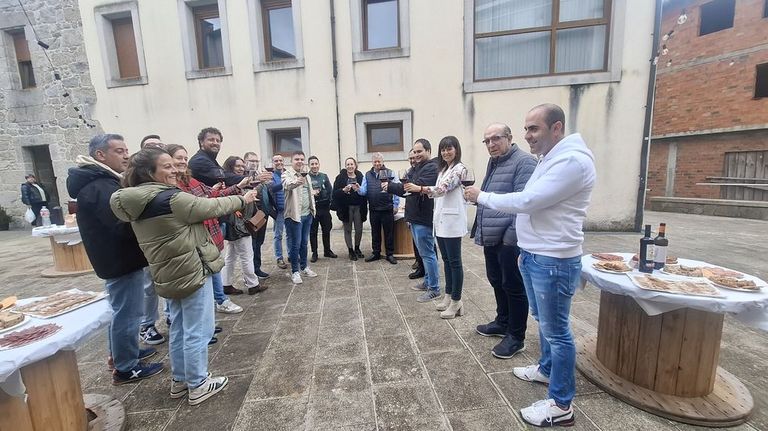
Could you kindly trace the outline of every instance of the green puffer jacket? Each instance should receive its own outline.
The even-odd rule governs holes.
[[[202,221],[221,216],[243,209],[245,202],[241,196],[231,196],[216,198],[200,198],[168,185],[154,182],[118,190],[111,196],[110,203],[112,210],[119,219],[130,223],[148,263],[157,294],[163,298],[181,299],[191,295],[204,284],[206,277],[221,270],[224,264],[219,252]]]

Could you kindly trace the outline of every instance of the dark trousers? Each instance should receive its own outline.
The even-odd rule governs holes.
[[[254,265],[254,271],[257,272],[261,270],[262,259],[261,258],[261,248],[265,240],[267,222],[264,226],[255,233],[257,234],[252,236],[253,259]]]
[[[33,223],[33,226],[41,226],[42,224],[42,218],[40,214],[40,212],[43,206],[48,206],[48,202],[41,202],[37,203],[32,203],[30,206],[36,217]]]
[[[310,229],[310,241],[311,251],[313,254],[317,254],[318,246],[317,236],[319,226],[322,230],[322,238],[324,253],[328,253],[331,251],[330,240],[330,234],[332,227],[332,219],[329,207],[327,206],[318,205],[316,208],[316,213]]]
[[[381,252],[381,233],[383,228],[385,245],[386,255],[389,256],[394,254],[394,216],[392,208],[387,210],[370,210],[370,221],[372,232],[372,251],[374,255],[379,255]]]
[[[452,300],[460,301],[463,285],[464,274],[461,257],[461,237],[455,238],[447,238],[437,237],[437,242],[444,265],[444,271],[446,283],[445,294],[450,295]]]
[[[529,306],[524,284],[518,265],[518,258],[520,254],[519,247],[500,244],[496,246],[484,246],[484,252],[487,277],[494,290],[497,307],[496,323],[507,328],[507,334],[511,335],[521,341],[525,339]]]

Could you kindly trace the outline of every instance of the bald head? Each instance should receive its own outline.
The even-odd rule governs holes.
[[[490,156],[495,158],[505,154],[510,150],[512,143],[511,129],[508,125],[501,123],[492,123],[486,127],[483,138],[483,141]]]
[[[565,116],[564,112],[560,106],[549,103],[541,104],[534,107],[529,112],[537,111],[541,111],[543,114],[543,118],[548,127],[552,127],[555,123],[559,121],[562,125],[562,129],[564,130],[565,122]]]
[[[564,124],[565,120],[563,111],[559,106],[552,104],[542,104],[531,109],[526,116],[525,123],[525,138],[529,145],[533,154],[540,155],[546,155],[564,136]]]

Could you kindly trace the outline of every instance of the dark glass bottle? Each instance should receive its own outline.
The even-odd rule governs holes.
[[[663,268],[666,262],[668,243],[668,238],[665,237],[666,223],[660,223],[658,234],[654,239],[654,268],[659,269]]]
[[[638,264],[638,269],[640,272],[651,273],[654,268],[654,240],[651,236],[651,225],[645,225],[645,232],[644,236],[640,241],[640,248]]]

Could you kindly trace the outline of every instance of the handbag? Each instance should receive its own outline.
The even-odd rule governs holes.
[[[247,229],[252,236],[256,235],[258,230],[265,226],[267,222],[267,217],[265,213],[261,210],[257,210],[253,217],[249,219],[244,219],[246,229]]]

